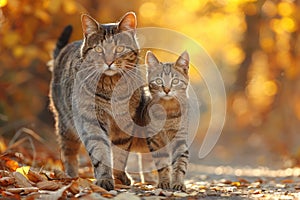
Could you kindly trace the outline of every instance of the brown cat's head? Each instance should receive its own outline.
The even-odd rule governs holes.
[[[169,100],[182,97],[186,95],[189,79],[188,73],[189,65],[189,54],[185,51],[179,56],[176,62],[172,63],[163,63],[159,61],[151,51],[148,51],[146,55],[146,64],[148,68],[148,79],[149,89],[151,94],[153,98],[156,98],[165,100]]]
[[[135,34],[136,24],[136,15],[132,12],[128,12],[123,16],[119,22],[115,23],[101,24],[87,14],[83,14],[81,18],[84,38],[81,49],[81,57],[91,66],[95,66],[101,68],[104,74],[108,76],[112,76],[121,72],[127,69],[132,69],[135,65],[137,61],[138,57],[138,44],[136,40]]]

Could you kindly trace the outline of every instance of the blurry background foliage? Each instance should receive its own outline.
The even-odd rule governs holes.
[[[178,31],[192,38],[204,47],[216,63],[220,70],[224,80],[228,97],[228,112],[225,127],[219,142],[210,155],[204,160],[197,160],[197,153],[207,127],[202,125],[194,145],[194,154],[193,162],[230,165],[241,164],[277,166],[294,166],[300,164],[300,144],[299,140],[300,120],[300,39],[299,35],[300,17],[300,0],[155,0],[109,0],[0,0],[0,132],[2,136],[10,137],[21,127],[28,127],[43,135],[54,138],[53,129],[53,119],[48,107],[48,87],[50,79],[50,73],[46,65],[50,58],[51,52],[58,37],[65,25],[72,24],[75,28],[71,40],[77,40],[82,38],[80,19],[81,13],[89,13],[96,19],[104,23],[118,20],[126,11],[133,11],[137,13],[139,27],[154,26],[163,27]],[[201,124],[208,124],[209,116],[209,108],[201,114]]]

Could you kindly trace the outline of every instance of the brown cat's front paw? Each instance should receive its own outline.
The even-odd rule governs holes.
[[[181,191],[179,190],[183,191],[186,191],[186,185],[185,187],[184,183],[176,182],[172,184],[172,189],[174,190]]]
[[[170,182],[166,181],[162,181],[164,182],[159,182],[157,187],[163,189],[170,189]]]
[[[107,190],[108,191],[115,189],[114,188],[114,180],[112,179],[101,179],[96,181],[96,185],[97,185]]]

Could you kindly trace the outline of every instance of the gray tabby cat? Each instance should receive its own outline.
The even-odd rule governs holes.
[[[161,130],[156,130],[159,125],[149,126],[147,132],[150,136],[147,140],[147,142],[158,170],[159,181],[158,182],[158,187],[165,189],[185,190],[184,179],[187,168],[189,156],[187,141],[188,132],[187,128],[188,124],[188,102],[187,89],[189,82],[188,70],[189,68],[189,56],[186,51],[181,54],[175,63],[163,63],[158,61],[158,60],[152,52],[148,51],[146,55],[146,62],[148,69],[148,84],[152,99],[148,102],[146,110],[149,112],[150,108],[154,105],[160,105],[162,109],[154,109],[147,115],[147,121],[155,121],[159,124],[165,118],[165,124]]]
[[[49,97],[51,102],[50,106],[55,116],[57,135],[58,133],[64,167],[67,174],[72,177],[78,177],[78,152],[82,142],[90,157],[94,170],[96,180],[96,184],[108,190],[114,189],[113,174],[115,179],[119,179],[123,184],[130,185],[131,183],[125,172],[125,168],[129,151],[131,147],[133,136],[122,131],[117,125],[114,117],[115,115],[122,116],[128,109],[126,100],[130,95],[126,86],[130,85],[139,74],[138,70],[136,66],[138,59],[138,44],[135,37],[136,21],[136,17],[133,11],[125,14],[118,23],[100,24],[87,14],[82,15],[82,25],[84,37],[83,41],[77,41],[70,44],[66,45],[71,33],[71,29],[67,27],[58,41],[56,49],[54,52],[54,60],[51,84]],[[129,106],[130,118],[135,119],[141,103],[143,105],[143,91],[137,88],[130,98]],[[111,100],[116,84],[127,73],[124,87],[118,87],[118,91],[115,93],[121,106],[118,109],[118,113],[112,113],[111,104]],[[126,121],[122,122],[129,133],[133,131],[133,125]],[[119,150],[116,154],[111,146],[117,146]],[[113,154],[113,159],[114,171],[112,168],[111,154]]]

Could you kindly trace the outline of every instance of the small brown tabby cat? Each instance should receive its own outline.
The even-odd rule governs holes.
[[[165,189],[185,190],[184,178],[187,168],[189,155],[187,143],[188,129],[187,131],[188,119],[188,102],[187,89],[189,82],[188,70],[189,68],[189,56],[186,51],[182,53],[175,63],[161,63],[150,50],[146,55],[146,64],[148,68],[148,82],[149,88],[152,98],[147,105],[147,121],[154,122],[154,126],[149,126],[147,133],[150,137],[146,139],[158,171],[158,187]],[[158,125],[163,120],[165,120],[165,124],[161,130],[156,130],[159,125],[155,126],[156,121]],[[149,112],[149,110],[155,104],[161,106],[161,109],[154,109]]]
[[[113,174],[115,179],[119,179],[123,184],[130,185],[131,183],[125,172],[125,168],[133,136],[122,131],[117,125],[114,117],[115,115],[122,116],[128,109],[131,119],[135,118],[140,107],[139,105],[143,103],[143,91],[140,89],[135,90],[130,98],[129,109],[125,106],[127,105],[126,98],[131,95],[126,87],[135,81],[133,79],[139,76],[139,72],[136,66],[137,64],[139,49],[135,36],[136,24],[136,17],[133,11],[125,14],[118,23],[100,24],[90,16],[85,14],[81,17],[84,37],[83,40],[74,42],[66,45],[71,33],[71,29],[67,27],[59,39],[54,55],[53,69],[49,95],[51,103],[51,108],[55,116],[56,124],[56,129],[59,139],[63,162],[66,173],[72,177],[78,177],[78,152],[82,141],[90,157],[94,170],[96,180],[96,184],[108,190],[114,189]],[[112,113],[111,99],[113,94],[117,95],[117,99],[121,105],[118,109],[118,113]],[[119,80],[125,75],[123,74],[127,74],[124,87],[118,87],[118,91],[114,93],[114,89]],[[122,122],[127,128],[127,133],[133,132],[133,125],[126,121]],[[123,151],[115,153],[112,146],[116,146]],[[113,154],[113,160],[114,170],[112,170],[112,165],[111,154]]]

